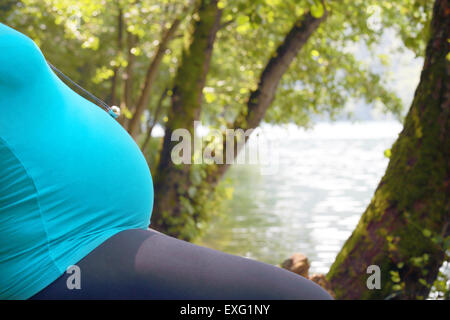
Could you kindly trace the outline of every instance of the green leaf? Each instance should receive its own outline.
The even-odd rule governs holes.
[[[246,24],[248,21],[249,23],[249,17],[245,15],[241,15],[236,19],[236,23],[240,26]]]
[[[188,194],[192,199],[195,196],[197,189],[196,187],[192,186],[188,188]]]
[[[316,18],[321,18],[324,14],[324,8],[322,4],[321,3],[317,3],[311,7],[311,15]]]
[[[428,284],[425,279],[421,278],[419,279],[419,283],[420,283],[425,286],[428,286]]]
[[[314,50],[311,51],[311,55],[314,57],[318,57],[319,56],[319,52],[318,51],[314,49]]]
[[[395,284],[397,285],[393,285],[392,289],[395,291],[400,291],[402,289],[401,285]]]
[[[428,229],[424,229],[422,232],[425,237],[430,237],[432,234],[432,232]]]

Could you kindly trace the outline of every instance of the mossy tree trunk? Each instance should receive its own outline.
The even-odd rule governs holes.
[[[151,227],[173,235],[179,235],[179,231],[190,220],[183,217],[185,211],[183,203],[190,185],[190,166],[185,164],[175,165],[171,158],[171,151],[178,142],[170,140],[175,129],[188,129],[192,137],[194,133],[194,121],[199,119],[201,111],[202,94],[209,68],[215,38],[220,25],[220,21],[222,10],[218,8],[218,0],[202,0],[197,2],[198,6],[194,15],[199,17],[194,20],[193,32],[190,43],[182,55],[182,61],[177,71],[173,90],[171,107],[168,116],[168,122],[166,123],[162,149],[155,179],[155,203],[152,220]]]
[[[308,11],[296,20],[287,34],[268,61],[259,78],[258,85],[256,89],[249,94],[246,106],[236,118],[231,127],[234,130],[242,129],[243,131],[255,129],[261,124],[267,111],[271,105],[275,97],[279,83],[291,64],[313,34],[326,19],[329,13],[325,10],[322,16],[316,18]],[[215,165],[211,167],[205,180],[206,186],[211,189],[220,181],[230,166],[229,163]],[[231,139],[224,134],[223,141],[223,149],[225,154],[229,152],[234,160],[245,145],[234,142],[234,150],[228,150],[227,140]],[[245,135],[245,141],[246,143],[250,135]]]
[[[171,142],[171,135],[174,129],[181,128],[189,129],[192,135],[193,121],[199,118],[201,111],[201,93],[208,68],[211,51],[213,45],[216,28],[220,28],[217,11],[211,10],[208,14],[204,8],[202,14],[195,26],[194,39],[190,48],[183,55],[183,61],[178,71],[169,119],[165,132],[164,143],[156,179],[156,198],[151,227],[179,238],[190,240],[196,236],[196,223],[202,220],[202,209],[198,210],[214,191],[217,184],[229,168],[229,164],[214,164],[207,167],[203,181],[196,186],[196,196],[190,196],[187,191],[191,185],[190,165],[182,165],[176,166],[171,162],[170,153],[174,145],[179,142]],[[306,12],[294,24],[269,60],[262,72],[256,90],[252,91],[245,106],[230,128],[247,130],[256,128],[263,119],[275,96],[278,84],[294,59],[320,25],[327,18],[327,11],[320,17],[313,17],[310,12]],[[237,156],[243,144],[234,143],[235,149],[231,151],[233,159]],[[191,215],[185,211],[185,206],[198,209]],[[224,156],[227,152],[227,140],[224,135]],[[208,50],[202,49],[205,43],[209,45]],[[216,21],[211,20],[215,15]],[[209,26],[213,22],[214,28]],[[214,1],[208,5],[213,6]],[[194,49],[197,54],[192,54]]]
[[[404,128],[392,148],[389,165],[375,192],[373,199],[350,237],[346,242],[338,255],[327,276],[332,285],[338,299],[421,299],[426,298],[444,260],[448,245],[450,208],[449,177],[450,139],[448,130],[449,124],[450,100],[449,61],[447,55],[449,51],[449,21],[450,9],[448,0],[437,0],[434,6],[430,37],[419,85],[416,90],[414,99],[404,122]],[[381,271],[381,289],[368,289],[366,283],[368,276],[367,267],[371,265],[378,265]]]

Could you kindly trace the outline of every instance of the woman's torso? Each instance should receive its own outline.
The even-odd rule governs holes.
[[[102,242],[119,231],[134,228],[145,228],[149,225],[153,198],[152,179],[144,157],[133,140],[113,118],[101,109],[72,91],[51,71],[39,49],[31,39],[0,23],[0,298],[27,298],[50,283],[65,271],[68,266],[76,263]]]

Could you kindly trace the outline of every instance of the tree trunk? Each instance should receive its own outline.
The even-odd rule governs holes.
[[[288,69],[293,60],[319,26],[326,19],[327,11],[321,18],[315,18],[309,12],[296,21],[276,51],[269,60],[260,77],[257,89],[250,94],[247,105],[238,117],[233,125],[233,129],[252,129],[257,127],[263,119],[275,96],[276,90],[283,75]],[[157,196],[154,213],[159,218],[153,219],[152,226],[173,236],[190,240],[189,236],[183,230],[182,225],[192,224],[192,218],[181,217],[182,213],[180,198],[195,203],[199,202],[196,198],[189,197],[186,192],[190,185],[189,180],[189,166],[177,167],[171,163],[165,165],[166,175],[157,175],[157,192],[165,191]],[[203,199],[205,194],[211,193],[230,165],[222,164],[208,166],[207,177],[199,187],[197,193]],[[179,123],[175,126],[171,125],[172,128],[192,128],[194,120],[198,119],[201,110],[200,101],[197,97],[198,104],[192,109],[195,114],[189,115],[183,114],[184,110],[181,108],[174,114],[178,114],[178,121],[183,120],[183,124]],[[173,130],[166,130],[163,151],[160,164],[170,162],[170,152],[175,143],[169,141]],[[237,147],[243,145],[235,143],[236,148],[233,152],[233,158],[237,156],[239,151]],[[173,171],[170,175],[173,179],[173,183],[167,182],[168,171]],[[181,103],[176,102],[178,107],[187,107]],[[224,153],[226,153],[226,139],[224,139]],[[192,72],[187,71],[186,80]],[[197,56],[192,55],[191,60]],[[216,28],[221,28],[219,23]],[[174,101],[180,98],[174,97]],[[201,92],[200,88],[196,89]]]
[[[449,201],[449,176],[450,142],[449,131],[450,96],[449,62],[446,56],[449,51],[449,22],[450,8],[447,0],[437,0],[434,7],[431,25],[431,38],[427,46],[425,60],[419,84],[413,101],[404,123],[404,128],[392,148],[391,158],[384,176],[376,189],[374,197],[359,222],[356,228],[339,253],[327,276],[338,299],[422,299],[427,297],[431,286],[445,257],[445,251],[448,244],[450,210]],[[366,283],[369,275],[366,268],[371,265],[378,265],[381,271],[381,288],[369,290]]]
[[[126,108],[129,112],[133,112],[135,108],[133,104],[134,103],[133,96],[134,71],[135,67],[136,55],[132,53],[132,50],[138,41],[138,37],[134,35],[128,31],[126,32],[127,42],[127,65],[124,71],[123,76],[123,94],[121,95],[120,106],[122,108]],[[124,128],[128,128],[129,119],[125,116],[125,112],[118,119],[118,121]]]
[[[132,112],[134,111],[133,102],[132,97],[133,99],[133,87],[134,71],[134,67],[136,56],[132,52],[133,47],[135,46],[137,41],[137,37],[130,32],[127,31],[127,64],[125,74],[124,89],[124,93],[123,97],[124,105]]]
[[[284,40],[278,47],[262,72],[259,80],[257,89],[251,93],[247,101],[247,105],[236,119],[231,129],[244,129],[242,130],[254,129],[259,126],[272,102],[275,97],[277,88],[282,77],[288,69],[290,65],[311,36],[317,29],[323,21],[327,18],[328,12],[325,11],[323,15],[319,18],[315,18],[308,12],[296,21],[286,36]],[[228,169],[230,164],[224,163],[211,168],[206,181],[210,188],[216,185],[220,180]],[[223,144],[224,155],[228,152],[232,152],[232,158],[235,159],[240,151],[239,147],[243,147],[243,144],[234,143],[235,150],[231,151],[227,150],[227,140],[224,135]],[[246,142],[250,136],[245,136]]]
[[[165,54],[165,52],[169,44],[182,21],[184,17],[185,13],[190,8],[186,7],[182,15],[174,20],[171,25],[164,33],[158,46],[158,49],[153,57],[146,74],[144,85],[139,98],[133,115],[128,124],[127,131],[135,138],[138,133],[139,125],[141,117],[148,104],[152,87],[158,71],[160,65]]]
[[[113,75],[111,79],[111,95],[109,100],[109,104],[112,105],[116,105],[118,104],[117,99],[117,92],[118,84],[120,80],[120,66],[115,66],[113,70]],[[121,53],[123,44],[123,12],[122,8],[119,7],[118,11],[117,22],[118,27],[117,28],[118,32],[117,45],[117,50],[120,55]]]
[[[160,115],[162,111],[163,107],[163,102],[166,97],[168,92],[168,88],[165,88],[158,102],[154,113],[152,118],[149,122],[149,123],[145,139],[141,146],[141,150],[145,152],[147,145],[149,142],[152,136],[152,132],[156,124],[158,123]]]
[[[172,132],[179,128],[187,129],[193,137],[193,122],[199,119],[201,108],[202,93],[209,69],[213,46],[220,21],[222,11],[217,6],[218,0],[199,0],[197,11],[198,18],[194,23],[194,29],[191,42],[188,48],[183,51],[182,61],[176,75],[172,97],[172,104],[169,111],[160,159],[156,176],[155,192],[156,198],[151,227],[156,229],[165,231],[170,234],[177,234],[177,230],[186,223],[178,218],[184,211],[181,202],[181,197],[185,196],[190,184],[190,166],[186,165],[176,166],[171,159],[171,150],[177,142],[171,141]]]

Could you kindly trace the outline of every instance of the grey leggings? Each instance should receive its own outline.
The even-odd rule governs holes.
[[[327,292],[313,282],[291,272],[271,265],[185,242],[152,230],[132,229],[120,232],[109,239],[95,249],[77,264],[81,271],[81,288],[68,290],[66,282],[70,274],[64,274],[44,289],[30,299],[193,299],[236,300],[275,299],[331,299]]]

